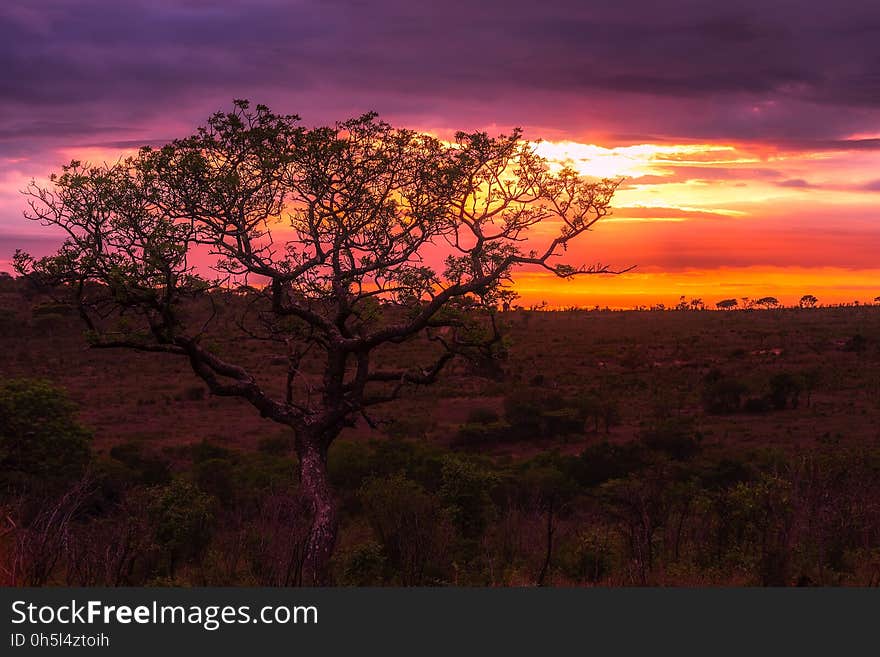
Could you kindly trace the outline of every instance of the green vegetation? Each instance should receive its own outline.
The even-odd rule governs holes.
[[[45,380],[15,379],[0,383],[0,493],[5,495],[67,485],[82,475],[90,457],[89,449],[90,433],[76,421],[74,406],[63,392]]]
[[[425,585],[876,585],[880,550],[880,451],[876,431],[880,417],[880,311],[866,305],[860,308],[779,309],[772,312],[538,313],[511,311],[500,316],[515,348],[503,362],[504,379],[484,379],[461,367],[447,379],[348,428],[329,450],[328,471],[338,504],[340,533],[330,568],[330,582],[348,586]],[[4,574],[3,584],[138,585],[301,585],[309,530],[309,505],[291,474],[298,470],[292,432],[272,428],[239,407],[213,421],[223,404],[153,358],[85,350],[73,324],[47,336],[27,327],[28,309],[14,306],[11,315],[26,328],[0,336],[0,367],[11,376],[2,383],[0,414],[4,528],[0,550],[17,568]],[[259,344],[226,340],[213,338],[236,357],[260,360]]]

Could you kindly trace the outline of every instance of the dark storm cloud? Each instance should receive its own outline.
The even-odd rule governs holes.
[[[2,142],[50,135],[69,142],[78,136],[112,132],[121,140],[141,138],[162,125],[190,125],[235,97],[248,96],[319,121],[373,108],[417,123],[449,126],[521,123],[537,126],[562,126],[562,130],[652,134],[658,137],[818,140],[831,141],[876,127],[880,108],[880,7],[877,2],[744,2],[735,7],[717,2],[633,0],[621,2],[416,2],[397,0],[378,2],[173,2],[104,0],[24,2],[6,1],[0,9],[0,113],[3,124]]]

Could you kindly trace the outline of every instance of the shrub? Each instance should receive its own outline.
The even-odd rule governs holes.
[[[417,483],[399,473],[389,477],[379,478],[371,477],[362,485],[359,496],[368,519],[388,561],[393,567],[402,585],[422,585],[436,582],[442,578],[447,566],[445,561],[448,555],[449,537],[445,530],[436,500]]]
[[[257,448],[260,452],[275,456],[281,456],[287,454],[293,449],[294,444],[293,437],[287,430],[276,435],[262,438],[258,441]]]
[[[237,485],[235,467],[229,459],[214,458],[198,462],[194,468],[195,479],[199,489],[216,498],[222,503],[229,504],[233,499],[239,486]]]
[[[346,439],[341,439],[334,442],[329,451],[328,458],[328,466],[329,476],[333,485],[341,489],[352,490],[357,490],[374,471],[374,452],[366,442]]]
[[[298,493],[272,491],[257,500],[255,513],[249,515],[246,522],[245,556],[255,581],[260,586],[288,586],[301,585],[305,553],[312,513],[308,501]]]
[[[612,558],[607,539],[603,539],[597,532],[583,532],[561,546],[559,562],[562,571],[566,576],[579,583],[598,583],[604,579],[610,574],[612,566]]]
[[[641,441],[650,449],[661,452],[676,460],[685,460],[690,458],[699,450],[698,436],[695,432],[689,419],[671,418],[658,422],[640,434]]]
[[[506,422],[500,421],[489,422],[491,423],[470,422],[461,426],[458,431],[453,441],[453,445],[459,447],[479,447],[495,443],[505,442],[510,439],[513,434],[511,430],[511,425]]]
[[[522,389],[510,392],[504,399],[505,419],[511,428],[510,436],[515,439],[551,438],[565,434],[582,432],[584,424],[584,415],[576,401],[568,400],[557,394],[542,394]]]
[[[747,386],[738,380],[723,375],[717,370],[713,370],[704,378],[703,405],[707,412],[713,414],[727,414],[734,413],[740,410],[743,396],[748,392]]]
[[[576,400],[575,404],[579,412],[579,418],[584,422],[590,425],[595,433],[599,432],[600,424],[604,425],[605,432],[609,433],[611,427],[617,425],[620,421],[620,414],[617,401],[599,393],[592,392],[583,395]]]
[[[142,444],[134,442],[126,442],[111,448],[109,454],[112,458],[122,463],[134,474],[134,478],[137,483],[149,486],[166,483],[171,479],[169,463],[154,454],[145,453]]]
[[[208,460],[215,459],[227,459],[232,458],[233,454],[231,450],[220,446],[205,439],[198,443],[192,444],[190,448],[193,461],[197,463]]]
[[[795,376],[787,372],[783,372],[773,376],[770,381],[770,387],[769,402],[778,410],[782,410],[789,406],[792,408],[798,408],[800,394],[803,388],[802,382]]]
[[[90,459],[90,446],[91,434],[76,421],[74,414],[75,407],[69,400],[64,392],[45,381],[15,378],[0,385],[0,483],[5,491],[43,489],[49,487],[64,486],[81,477]]]
[[[375,586],[384,583],[386,566],[387,562],[381,545],[373,541],[368,542],[358,545],[343,557],[342,570],[339,583],[346,586]]]
[[[492,488],[499,482],[495,474],[480,467],[474,461],[451,455],[442,458],[441,483],[439,495],[453,522],[465,538],[476,538],[483,532],[493,513],[494,509],[490,495]]]
[[[508,394],[504,400],[504,415],[506,420],[511,426],[518,438],[533,439],[541,436],[541,417],[542,408],[537,394],[532,391],[519,389]]]
[[[208,545],[212,534],[214,515],[214,500],[191,483],[179,478],[167,485],[150,490],[149,511],[153,525],[155,542],[164,551],[168,564],[168,572],[172,577],[179,561],[198,557]]]
[[[646,456],[641,445],[635,442],[619,445],[606,442],[591,446],[584,450],[572,466],[572,475],[577,483],[586,487],[596,486],[609,480],[621,478],[642,468],[646,462]]]
[[[742,482],[750,481],[755,475],[753,467],[744,461],[730,458],[723,458],[718,461],[710,464],[704,468],[699,477],[702,487],[711,490],[723,490]]]

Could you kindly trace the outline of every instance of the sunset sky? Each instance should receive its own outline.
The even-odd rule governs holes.
[[[638,267],[624,276],[561,281],[526,271],[516,279],[525,303],[626,307],[701,296],[708,304],[723,298],[772,295],[789,304],[809,292],[825,303],[869,301],[880,294],[880,4],[877,0],[825,2],[675,0],[419,2],[411,1],[251,1],[5,0],[0,6],[0,269],[7,270],[15,247],[45,255],[55,239],[20,215],[25,204],[19,192],[31,178],[41,179],[73,157],[101,163],[145,143],[157,144],[186,134],[236,97],[266,103],[279,112],[300,114],[308,125],[326,123],[376,109],[385,120],[447,137],[458,129],[500,132],[520,125],[548,159],[570,162],[586,175],[627,177],[615,200],[615,212],[571,250],[571,260]]]

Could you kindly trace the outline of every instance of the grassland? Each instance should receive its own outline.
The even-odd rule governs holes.
[[[500,377],[479,377],[465,364],[454,365],[439,382],[384,407],[346,431],[331,451],[331,471],[342,502],[343,523],[334,566],[339,584],[685,584],[876,584],[880,575],[880,306],[856,307],[746,311],[510,312],[501,314],[508,351]],[[99,573],[76,576],[85,567],[60,564],[39,582],[8,576],[12,583],[131,583],[293,584],[299,541],[290,436],[240,401],[210,397],[181,358],[88,347],[78,318],[43,298],[26,298],[9,285],[0,299],[0,372],[4,379],[45,379],[62,388],[77,405],[79,422],[91,431],[95,468],[108,482],[97,541],[118,545],[121,526],[143,511],[137,557],[120,566],[115,578]],[[262,343],[217,334],[217,348],[258,373],[270,387],[283,379],[284,361]],[[205,533],[165,544],[155,526],[160,499],[183,499],[190,508],[204,508]],[[385,356],[399,363],[418,358],[423,347],[415,342]],[[7,559],[27,542],[6,536]]]

